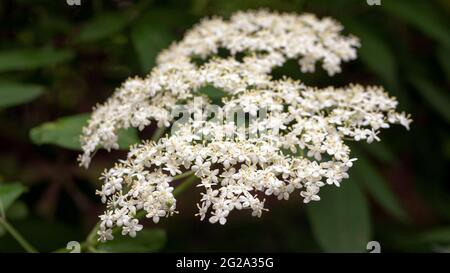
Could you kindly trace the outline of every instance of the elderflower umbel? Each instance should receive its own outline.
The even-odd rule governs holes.
[[[157,65],[145,79],[129,79],[103,104],[96,107],[81,139],[83,153],[80,157],[80,164],[87,167],[96,148],[117,149],[117,131],[122,128],[135,127],[141,130],[154,121],[160,126],[177,128],[158,141],[145,141],[130,148],[127,158],[102,174],[104,183],[98,193],[107,205],[106,211],[100,218],[99,240],[112,240],[112,228],[121,226],[123,235],[135,236],[142,227],[135,215],[139,210],[156,223],[176,212],[176,200],[173,193],[173,179],[176,175],[192,171],[199,181],[198,185],[203,191],[198,206],[200,220],[207,218],[210,223],[226,224],[230,212],[237,210],[250,210],[252,215],[259,217],[267,210],[264,205],[266,195],[286,200],[298,189],[304,203],[320,200],[319,191],[325,185],[339,186],[348,175],[348,170],[356,159],[351,157],[350,149],[343,140],[365,141],[369,143],[379,140],[379,130],[399,123],[408,129],[411,121],[408,115],[396,112],[397,101],[379,87],[352,84],[342,88],[329,87],[321,89],[307,86],[288,78],[273,80],[270,75],[272,69],[283,64],[288,59],[297,59],[302,72],[313,72],[318,60],[330,76],[341,71],[341,62],[355,59],[359,43],[356,37],[341,35],[342,26],[331,18],[319,19],[310,14],[300,15],[263,11],[237,12],[228,21],[218,18],[205,19],[188,32],[180,42],[173,44],[159,55]],[[218,117],[233,117],[237,109],[246,115],[244,126],[233,120],[209,119],[203,111],[214,107],[207,96],[199,94],[196,90],[209,84],[228,93],[222,100],[222,105],[214,108]],[[188,118],[180,123],[172,114],[180,102],[184,102]],[[218,57],[219,49],[227,49],[231,56]]]

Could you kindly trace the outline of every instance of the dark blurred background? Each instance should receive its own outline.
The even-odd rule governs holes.
[[[289,201],[267,200],[269,210],[258,220],[245,211],[233,213],[225,226],[213,225],[195,218],[196,204],[200,197],[197,187],[187,191],[177,199],[179,214],[163,220],[157,225],[148,222],[149,240],[139,236],[126,249],[110,247],[109,251],[240,251],[325,252],[344,251],[367,251],[366,242],[374,240],[380,243],[382,252],[450,252],[450,178],[449,174],[450,142],[450,93],[450,36],[449,27],[450,1],[390,0],[373,1],[359,0],[272,0],[242,0],[142,1],[120,0],[103,1],[71,0],[1,0],[0,8],[0,196],[12,200],[6,209],[6,218],[28,241],[41,251],[50,251],[63,247],[71,240],[83,241],[104,209],[94,191],[101,185],[98,178],[102,170],[126,155],[126,150],[113,152],[99,151],[88,170],[78,168],[76,160],[79,148],[78,137],[92,107],[98,102],[103,102],[127,77],[147,74],[154,64],[157,53],[173,41],[181,39],[185,31],[204,16],[217,15],[227,17],[235,11],[262,8],[300,13],[311,12],[321,17],[330,16],[342,22],[345,27],[344,34],[353,33],[361,39],[362,46],[358,51],[359,59],[344,65],[342,73],[330,78],[321,68],[314,74],[301,74],[295,60],[274,71],[273,76],[287,75],[315,86],[342,86],[351,82],[369,85],[382,85],[399,100],[399,110],[410,112],[414,121],[409,132],[398,126],[381,132],[382,142],[370,145],[354,143],[354,155],[359,159],[340,189],[324,190],[320,203],[305,206],[294,193]],[[0,224],[0,252],[24,251]],[[121,137],[122,148],[139,140],[136,131],[129,131]]]

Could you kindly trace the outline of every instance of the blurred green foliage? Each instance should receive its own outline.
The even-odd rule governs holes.
[[[63,1],[27,0],[5,0],[0,3],[0,146],[0,198],[8,220],[33,244],[41,251],[51,251],[65,246],[68,241],[83,240],[96,221],[102,206],[95,195],[101,169],[109,166],[125,153],[99,151],[90,170],[77,168],[76,158],[79,147],[77,139],[92,107],[98,102],[104,101],[122,81],[135,75],[144,75],[150,71],[159,51],[182,37],[184,31],[205,16],[218,15],[228,17],[233,11],[260,8],[301,13],[308,12],[336,18],[344,24],[345,31],[361,38],[362,46],[359,51],[359,59],[345,65],[341,74],[331,78],[321,71],[313,74],[300,74],[298,64],[289,62],[273,73],[274,77],[285,75],[299,79],[312,86],[343,85],[352,82],[381,85],[400,100],[399,108],[411,113],[414,120],[410,133],[396,127],[382,133],[383,142],[369,145],[354,143],[354,155],[359,158],[350,172],[351,178],[339,188],[325,189],[320,203],[304,205],[294,198],[288,202],[267,202],[271,211],[258,220],[244,213],[233,215],[230,223],[223,227],[200,222],[193,216],[199,192],[196,188],[183,194],[178,205],[181,214],[159,224],[158,229],[152,224],[134,240],[122,239],[100,246],[92,251],[282,251],[366,251],[366,242],[373,240],[380,241],[382,251],[427,252],[450,252],[450,193],[448,165],[450,156],[450,92],[450,35],[449,28],[450,2],[445,0],[382,0],[380,6],[371,6],[362,0],[238,0],[182,0],[151,1],[147,0],[81,1],[81,6],[69,6]],[[0,226],[0,251],[23,251],[16,241]],[[120,138],[123,149],[138,140],[137,131],[125,131]],[[139,134],[144,138],[148,137],[154,127]],[[208,94],[212,91],[205,88],[199,91]],[[7,183],[16,179],[23,183]]]
[[[350,181],[350,183],[346,183],[338,190],[329,186],[321,191],[321,201],[311,204],[307,206],[307,213],[313,232],[318,242],[324,251],[333,252],[364,252],[367,244],[371,239],[372,234],[370,216],[367,201],[359,185],[354,181]]]
[[[68,149],[81,150],[79,138],[82,133],[82,128],[87,125],[90,114],[81,114],[60,118],[53,122],[46,122],[37,127],[33,128],[30,132],[30,138],[32,142],[39,145],[44,144],[54,144]],[[139,142],[139,138],[137,134],[137,130],[133,128],[126,130],[122,130],[119,134],[119,147],[126,150],[131,145]]]
[[[144,230],[141,232],[139,232],[135,238],[119,236],[113,240],[100,245],[97,249],[98,252],[109,252],[132,253],[140,253],[155,252],[161,249],[165,245],[166,239],[166,234],[164,230],[158,229],[152,229],[148,230]]]
[[[13,83],[8,83],[0,83],[0,107],[3,108],[23,104],[32,100],[41,95],[43,91],[43,87],[38,85],[31,84]]]

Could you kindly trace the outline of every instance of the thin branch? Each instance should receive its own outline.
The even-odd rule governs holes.
[[[0,223],[15,239],[28,253],[38,253],[38,251],[11,225],[3,218],[0,218]]]
[[[183,173],[172,178],[172,181],[174,181],[182,179],[186,177],[192,176],[191,175],[195,172],[193,171],[188,171],[184,173]]]
[[[155,142],[164,135],[164,132],[165,134],[167,128],[163,126],[162,127],[158,127],[153,134],[151,138],[151,140],[155,141]]]
[[[193,171],[189,171],[174,177],[172,181],[179,180],[183,178],[189,177],[184,181],[174,190],[173,194],[176,196],[182,193],[194,183],[198,179],[194,174],[193,176]],[[89,233],[85,240],[82,244],[82,248],[91,251],[96,246],[98,242],[96,238],[100,225],[99,221],[92,229]],[[136,214],[136,218],[142,218],[146,215],[146,211],[140,211]],[[113,230],[113,233],[116,233],[121,229],[116,226]],[[68,252],[62,248],[53,252]]]
[[[173,193],[175,197],[183,192],[193,184],[198,178],[194,175],[193,175],[189,177],[184,181],[177,187],[175,189]]]

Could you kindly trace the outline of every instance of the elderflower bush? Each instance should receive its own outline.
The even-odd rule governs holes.
[[[260,217],[265,208],[265,195],[287,200],[297,188],[304,203],[319,201],[319,189],[326,185],[339,186],[348,175],[348,170],[356,159],[351,157],[351,151],[343,140],[366,141],[379,141],[379,130],[398,123],[409,129],[410,119],[408,115],[396,112],[397,101],[380,87],[353,84],[342,88],[329,87],[321,89],[308,86],[288,78],[273,80],[270,75],[273,68],[283,65],[288,59],[297,59],[302,72],[314,72],[316,62],[320,62],[330,76],[341,71],[341,63],[356,58],[356,49],[359,45],[357,37],[341,35],[342,25],[330,18],[319,19],[310,14],[301,15],[272,13],[267,11],[237,12],[227,21],[220,18],[205,19],[188,32],[180,42],[174,43],[157,57],[157,65],[146,78],[130,78],[103,104],[96,107],[81,139],[83,153],[79,158],[80,164],[87,168],[96,149],[102,147],[108,150],[118,148],[117,135],[120,128],[136,127],[141,130],[154,121],[160,127],[171,127],[171,134],[156,141],[145,141],[130,148],[127,158],[104,172],[101,178],[104,182],[98,193],[107,207],[100,220],[99,239],[103,241],[113,239],[112,232],[113,227],[121,227],[123,235],[135,236],[142,228],[135,214],[142,211],[157,224],[161,217],[172,216],[176,211],[173,181],[175,176],[188,172],[196,176],[203,191],[198,206],[198,216],[212,223],[226,224],[229,213],[234,210],[250,210],[252,215]],[[197,91],[204,86],[213,86],[229,94],[222,98],[222,106],[213,105],[208,97]],[[229,56],[219,57],[219,49],[228,50]],[[177,119],[181,111],[183,118]]]

